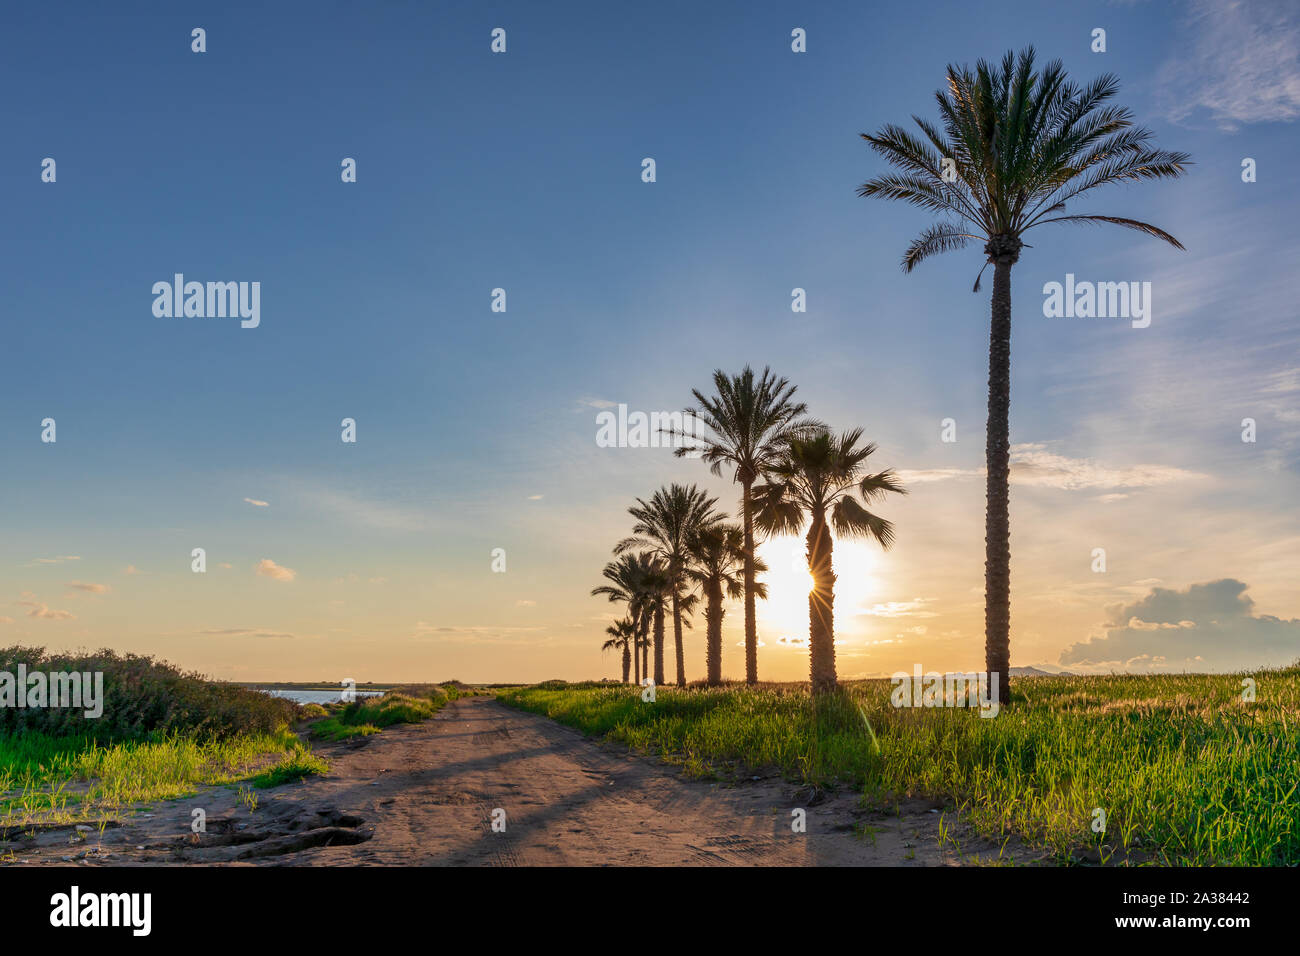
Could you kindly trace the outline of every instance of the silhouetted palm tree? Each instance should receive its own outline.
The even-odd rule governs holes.
[[[738,375],[730,376],[719,369],[713,373],[714,396],[706,396],[697,389],[691,391],[699,408],[687,408],[686,412],[702,421],[713,434],[701,438],[692,434],[693,445],[675,449],[677,457],[699,454],[715,475],[721,475],[724,465],[733,470],[733,480],[742,485],[742,521],[744,532],[744,584],[746,679],[751,685],[757,682],[757,637],[755,611],[756,587],[755,546],[753,528],[752,487],[763,475],[767,465],[784,438],[817,424],[798,421],[806,412],[806,405],[791,401],[796,388],[785,379],[774,377],[766,366],[758,378],[748,365]]]
[[[837,437],[828,430],[789,439],[767,470],[768,481],[754,489],[759,526],[772,533],[798,533],[806,520],[809,524],[806,538],[808,562],[813,584],[809,597],[810,674],[813,693],[832,691],[836,686],[833,615],[835,574],[833,570],[833,544],[830,527],[840,536],[873,538],[888,550],[894,538],[893,524],[865,509],[855,496],[869,504],[890,492],[906,493],[890,469],[877,474],[863,474],[863,462],[877,450],[874,443],[857,448],[863,429],[854,429]]]
[[[693,485],[687,487],[676,483],[656,491],[648,502],[638,498],[637,504],[627,510],[636,520],[633,530],[634,536],[617,543],[614,554],[635,550],[643,550],[660,558],[669,579],[676,654],[676,682],[679,687],[686,686],[683,644],[683,611],[688,612],[694,600],[685,592],[686,586],[685,568],[689,555],[689,542],[698,531],[726,518],[713,510],[718,501]],[[655,664],[655,683],[663,683],[663,667],[662,626],[656,629]]]
[[[743,569],[745,556],[743,528],[738,525],[715,523],[700,528],[692,537],[689,550],[690,560],[686,574],[699,588],[706,601],[706,664],[707,682],[711,687],[721,684],[722,647],[721,628],[725,610],[723,606],[724,597],[734,600],[744,595],[743,573],[738,576],[737,571]],[[766,598],[767,592],[765,583],[755,582],[755,597]],[[755,573],[767,572],[767,565],[757,556],[754,562]]]
[[[644,661],[643,654],[637,653],[644,643],[648,643],[646,636],[655,613],[656,597],[660,587],[653,577],[658,571],[658,562],[651,554],[623,554],[618,560],[605,565],[602,574],[611,584],[597,586],[591,592],[593,596],[605,595],[611,602],[622,602],[627,605],[628,615],[637,625],[637,635],[632,649],[636,683],[640,685]],[[662,598],[658,598],[659,614],[662,622]]]
[[[603,643],[602,650],[622,650],[622,683],[628,684],[632,657],[631,648],[637,633],[637,626],[634,620],[628,616],[605,628],[606,632],[611,637]]]
[[[1024,232],[1038,225],[1055,222],[1090,224],[1109,223],[1137,230],[1183,249],[1174,237],[1150,223],[1116,216],[1063,214],[1067,203],[1103,185],[1180,177],[1188,164],[1188,154],[1150,148],[1151,131],[1133,125],[1131,111],[1107,103],[1118,90],[1118,79],[1107,73],[1081,89],[1068,80],[1059,60],[1036,73],[1032,46],[1018,56],[1008,51],[999,68],[981,59],[975,68],[948,66],[948,90],[935,92],[942,128],[913,115],[921,138],[892,123],[862,138],[901,171],[870,180],[859,188],[859,195],[905,201],[954,218],[931,225],[908,248],[901,261],[906,272],[930,256],[982,240],[986,263],[995,265],[991,310],[988,416],[986,435],[986,670],[998,674],[1001,703],[1009,702],[1010,555],[1009,550],[1009,448],[1011,269],[1022,251]]]

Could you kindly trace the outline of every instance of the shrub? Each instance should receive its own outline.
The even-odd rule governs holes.
[[[102,649],[93,653],[49,654],[42,648],[14,646],[0,649],[0,671],[16,676],[19,664],[25,665],[27,672],[101,672],[103,676],[102,714],[96,718],[84,717],[85,708],[59,707],[0,707],[0,735],[9,736],[36,733],[57,737],[83,737],[102,742],[151,739],[178,732],[202,739],[221,739],[244,733],[274,733],[299,717],[297,703],[236,685],[208,680],[198,672],[187,672],[152,657]]]

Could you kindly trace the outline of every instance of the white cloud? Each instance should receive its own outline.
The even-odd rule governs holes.
[[[859,615],[889,618],[904,617],[915,617],[930,618],[937,617],[937,613],[924,609],[932,602],[928,599],[918,597],[906,602],[891,602],[877,603],[866,609],[859,612]]]
[[[224,628],[220,629],[204,629],[197,633],[206,636],[248,636],[260,638],[283,639],[295,638],[297,635],[287,632],[283,632],[260,628]]]
[[[1010,479],[1013,484],[1070,490],[1150,487],[1205,478],[1203,474],[1171,466],[1154,464],[1106,465],[1089,458],[1071,458],[1049,450],[1047,443],[1023,443],[1010,447]],[[983,477],[986,469],[951,469],[902,470],[897,474],[904,485]],[[1103,496],[1107,503],[1127,496],[1119,494]]]
[[[1011,446],[1011,478],[1014,483],[1064,489],[1147,487],[1206,477],[1200,474],[1171,466],[1148,464],[1124,466],[1104,466],[1091,459],[1074,459],[1048,451],[1044,443],[1028,443]]]
[[[257,575],[271,578],[278,581],[292,581],[296,576],[295,570],[276,564],[272,559],[262,559],[255,569]]]
[[[96,594],[103,594],[108,593],[111,589],[109,585],[76,581],[67,582],[67,586],[74,589]]]
[[[269,507],[269,502],[263,500],[253,499],[246,496],[243,501],[257,507]]]
[[[539,634],[545,629],[539,626],[519,627],[476,626],[439,626],[420,621],[416,623],[412,639],[420,640],[432,640],[448,643],[515,644],[526,643],[533,644],[550,640]]]
[[[50,609],[46,604],[32,601],[20,601],[19,606],[29,607],[28,617],[47,620],[70,620],[75,619],[75,615],[68,611]]]
[[[419,530],[429,528],[433,522],[428,514],[418,511],[342,492],[318,488],[310,488],[301,492],[301,498],[307,505],[328,513],[350,524],[378,530]]]
[[[1175,57],[1161,68],[1158,78],[1160,99],[1170,119],[1180,123],[1203,109],[1221,129],[1232,130],[1242,123],[1293,121],[1300,116],[1300,8],[1288,3],[1230,2],[1223,0],[1193,0],[1174,41]]]

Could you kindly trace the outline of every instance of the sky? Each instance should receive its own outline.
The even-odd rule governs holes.
[[[1082,82],[1113,71],[1137,120],[1196,163],[1182,180],[1103,190],[1076,209],[1151,220],[1182,240],[1184,253],[1126,229],[1060,226],[1035,229],[1012,277],[1012,665],[1077,672],[1243,670],[1300,659],[1300,335],[1297,331],[1294,154],[1300,110],[1300,13],[1286,4],[1192,2],[907,4],[664,3],[621,9],[594,3],[130,4],[6,8],[0,46],[6,148],[0,156],[4,373],[0,385],[0,644],[132,651],[230,680],[516,681],[618,677],[619,658],[599,649],[618,607],[590,594],[613,545],[631,531],[626,507],[668,482],[697,483],[736,515],[739,486],[663,448],[599,447],[596,416],[611,409],[678,411],[717,369],[772,366],[822,420],[880,443],[872,465],[897,469],[911,493],[879,507],[898,529],[894,548],[837,542],[836,647],[840,677],[980,667],[983,659],[983,455],[990,281],[971,293],[983,257],[975,245],[901,272],[901,251],[932,219],[922,209],[856,197],[857,186],[887,169],[858,134],[928,116],[947,67],[1031,45]],[[806,580],[793,538],[763,543],[773,597],[759,608],[761,678],[806,679]],[[155,315],[153,286],[180,273],[190,282],[260,282],[260,321]],[[1045,284],[1081,281],[1150,283],[1151,322],[1044,315]],[[744,676],[742,610],[730,604],[724,623],[724,675]],[[704,677],[703,617],[686,636],[687,676]]]

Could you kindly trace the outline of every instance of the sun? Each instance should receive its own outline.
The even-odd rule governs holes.
[[[756,549],[758,556],[769,566],[762,578],[768,589],[768,599],[758,602],[757,617],[765,632],[775,638],[806,639],[808,632],[808,596],[814,583],[807,566],[806,545],[803,537],[777,536],[759,543]],[[837,578],[835,588],[835,606],[838,618],[846,621],[851,611],[869,604],[878,578],[877,555],[866,542],[838,540],[834,543],[833,565]]]

